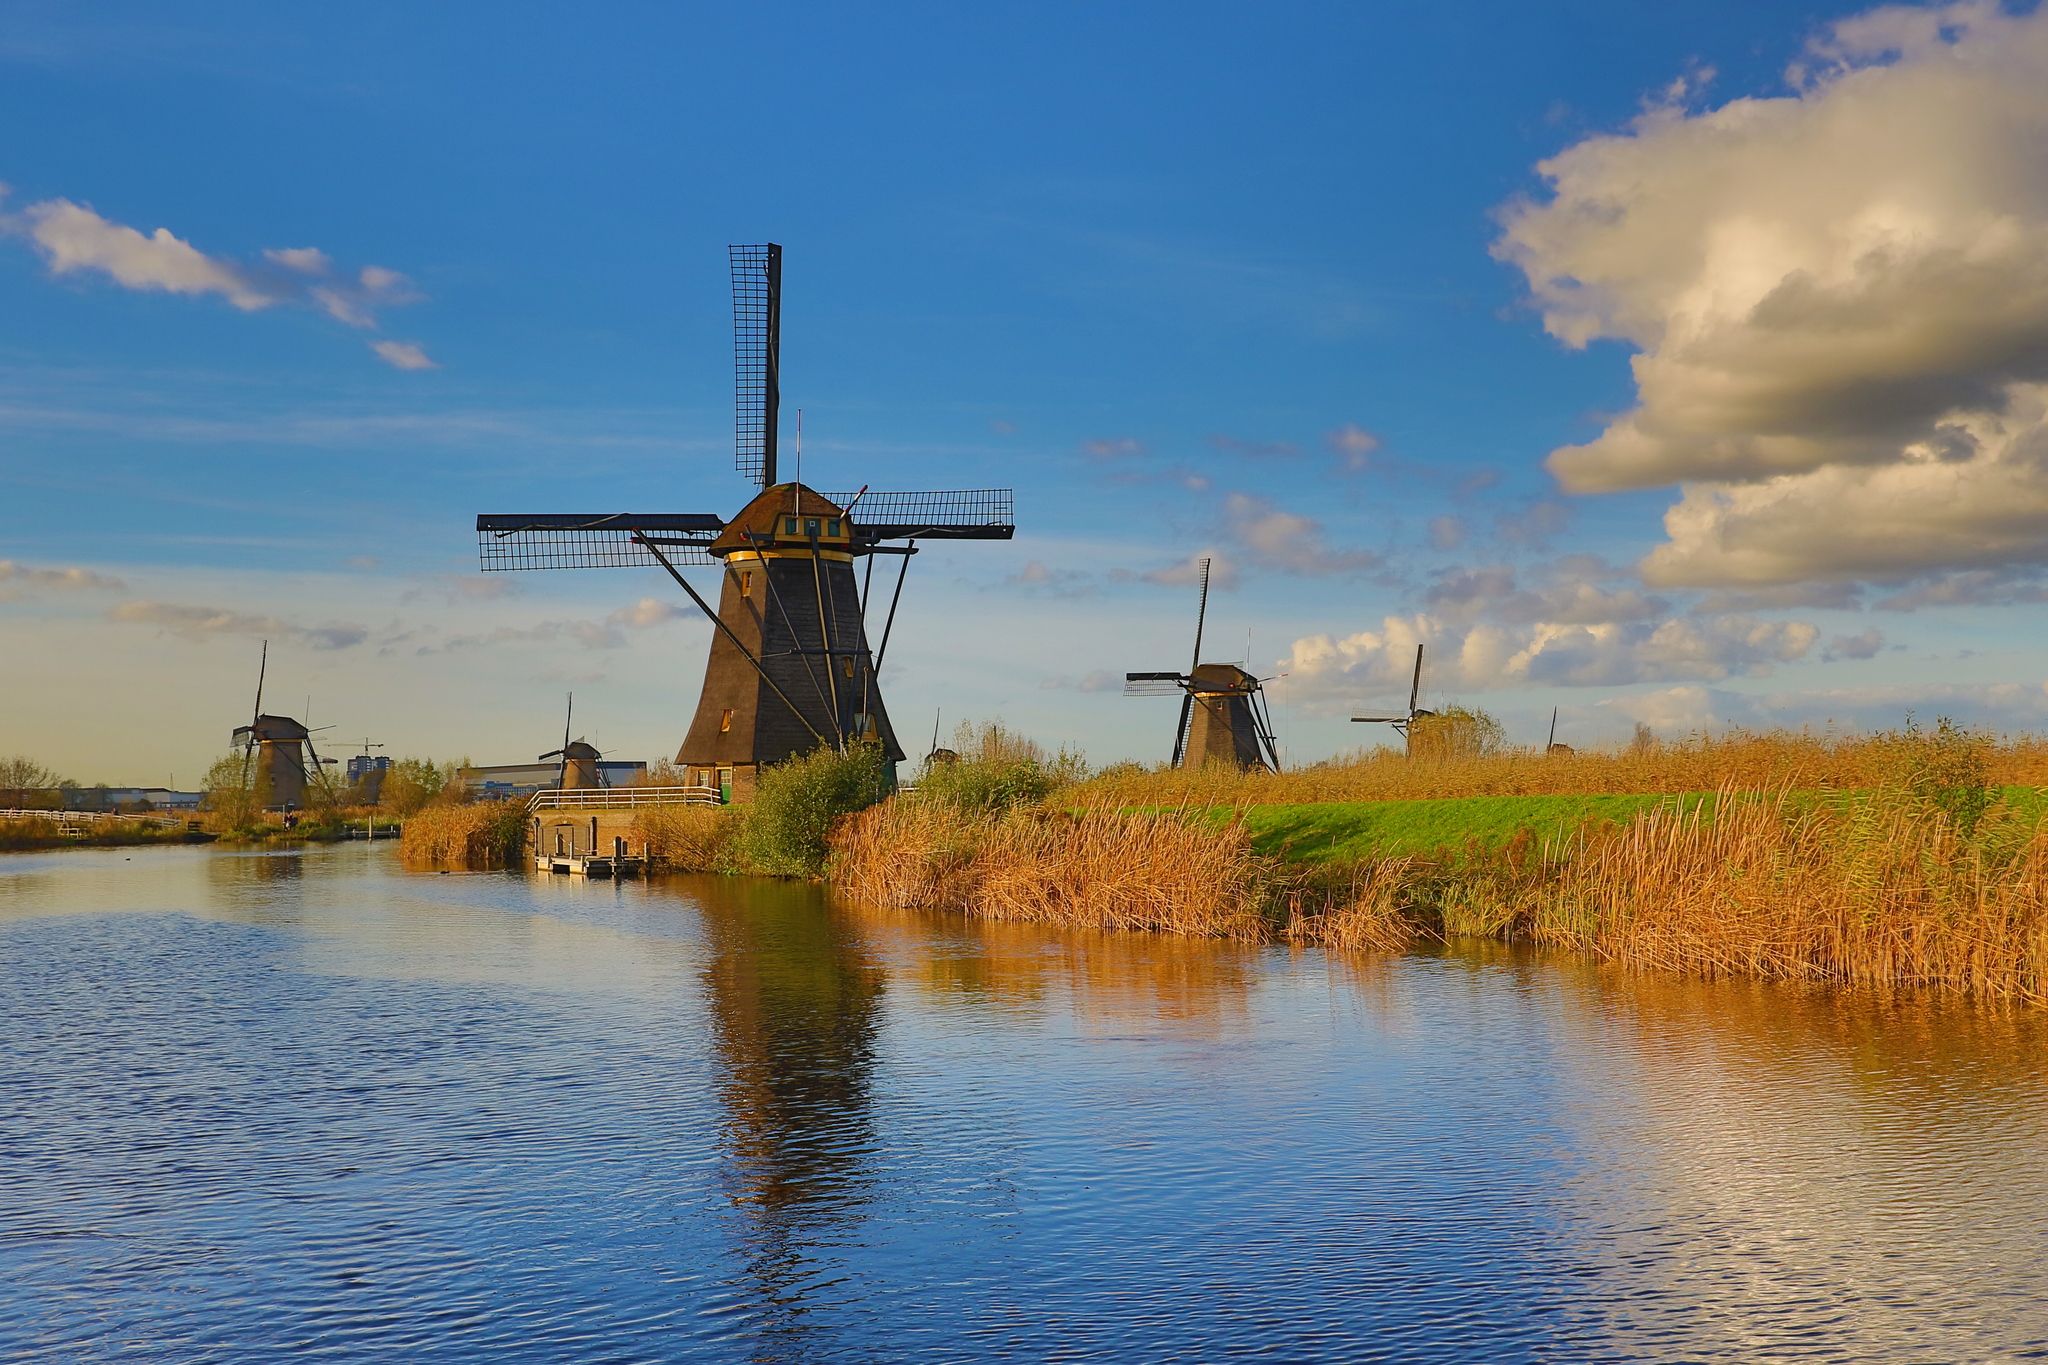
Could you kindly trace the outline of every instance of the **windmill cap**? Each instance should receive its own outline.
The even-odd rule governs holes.
[[[1190,675],[1193,691],[1198,695],[1210,692],[1249,692],[1259,690],[1259,679],[1237,665],[1213,663],[1197,665]]]
[[[784,483],[768,487],[727,523],[721,533],[705,551],[719,558],[730,552],[754,548],[748,535],[773,536],[779,533],[781,519],[790,516],[809,518],[845,518],[844,509],[802,484]]]
[[[245,741],[252,736],[259,742],[279,741],[283,742],[302,741],[308,738],[310,733],[303,724],[289,717],[266,715],[259,715],[252,726],[237,727],[232,736],[234,741]]]

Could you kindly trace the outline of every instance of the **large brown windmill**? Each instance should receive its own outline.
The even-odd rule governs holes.
[[[1181,692],[1183,697],[1175,738],[1173,766],[1199,767],[1212,763],[1227,763],[1243,771],[1263,769],[1278,772],[1279,762],[1260,679],[1235,664],[1200,663],[1211,561],[1205,558],[1200,561],[1200,600],[1193,658],[1188,673],[1126,673],[1125,696],[1158,696]]]
[[[730,247],[737,347],[737,466],[761,487],[758,495],[729,520],[714,514],[486,514],[476,519],[483,570],[660,566],[666,570],[712,621],[715,631],[697,712],[676,761],[692,785],[717,786],[731,799],[747,799],[758,769],[811,751],[865,739],[880,743],[893,762],[903,758],[876,682],[909,563],[920,539],[1009,539],[1014,533],[1010,490],[832,494],[777,480],[781,246]],[[875,554],[903,556],[878,649],[871,650],[865,628]],[[719,565],[724,572],[716,612],[683,576],[677,565]],[[866,582],[856,578],[855,563],[867,560]]]

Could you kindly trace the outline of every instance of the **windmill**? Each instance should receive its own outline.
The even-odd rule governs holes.
[[[601,752],[582,740],[571,741],[569,737],[573,716],[573,692],[568,697],[562,748],[537,756],[540,761],[557,757],[561,759],[561,773],[557,785],[559,790],[593,789],[606,786],[599,764]]]
[[[1417,721],[1432,717],[1435,713],[1417,708],[1424,651],[1422,644],[1417,645],[1411,688],[1406,713],[1398,716],[1353,716],[1352,721],[1359,723],[1389,723],[1395,731],[1407,740],[1411,728]]]
[[[260,706],[267,667],[267,644],[265,640],[259,670],[259,678],[251,724],[234,729],[230,745],[244,750],[243,768],[245,788],[250,782],[250,771],[254,767],[254,790],[260,794],[262,808],[290,811],[302,807],[308,776],[325,786],[321,765],[335,761],[320,758],[313,746],[311,730],[293,718],[263,714]]]
[[[1280,770],[1261,680],[1236,664],[1200,663],[1211,560],[1204,558],[1199,562],[1200,598],[1193,656],[1188,673],[1163,672],[1126,673],[1125,696],[1161,696],[1181,692],[1182,704],[1176,729],[1173,766],[1200,767],[1210,763],[1228,763],[1241,770]]]
[[[1008,489],[823,495],[797,482],[777,482],[782,247],[767,244],[730,247],[736,342],[736,465],[761,491],[730,519],[709,513],[485,514],[476,519],[484,571],[566,568],[658,567],[668,572],[712,622],[715,630],[698,707],[676,761],[694,784],[748,792],[758,769],[816,749],[865,739],[879,743],[892,762],[903,759],[877,683],[911,556],[922,540],[1008,539],[1013,535],[1012,496]],[[870,650],[866,626],[875,555],[902,557],[879,648]],[[715,612],[676,566],[717,565],[723,569],[719,605]],[[865,583],[856,580],[854,565],[866,559]]]

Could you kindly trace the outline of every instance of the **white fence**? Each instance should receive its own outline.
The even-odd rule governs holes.
[[[705,786],[648,786],[587,789],[545,790],[535,793],[528,803],[529,811],[566,810],[621,809],[665,805],[721,805],[719,789]]]

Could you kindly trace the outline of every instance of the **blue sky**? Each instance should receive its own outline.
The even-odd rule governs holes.
[[[1432,643],[1431,695],[1486,705],[1534,743],[1557,706],[1575,742],[1739,724],[1898,724],[1908,708],[2024,728],[2048,710],[2032,623],[2048,520],[2028,500],[2041,327],[2025,247],[2048,212],[2026,140],[2044,43],[2035,19],[1974,5],[1898,13],[1772,4],[918,6],[120,5],[0,3],[0,687],[0,751],[32,753],[84,780],[186,782],[246,716],[258,642],[270,637],[276,706],[403,752],[510,762],[555,746],[563,691],[608,754],[672,754],[690,718],[708,632],[660,577],[624,571],[481,577],[469,526],[476,511],[735,510],[726,243],[785,244],[784,431],[804,409],[806,482],[822,488],[1015,487],[1019,538],[919,556],[885,680],[900,730],[993,715],[1098,759],[1165,756],[1172,703],[1120,698],[1109,677],[1182,664],[1192,630],[1191,556],[1220,561],[1208,654],[1288,676],[1273,688],[1294,762],[1383,738],[1344,717],[1398,695],[1414,639]],[[1934,303],[1974,287],[1999,303],[1957,319]],[[1888,321],[1849,337],[1852,302]]]

